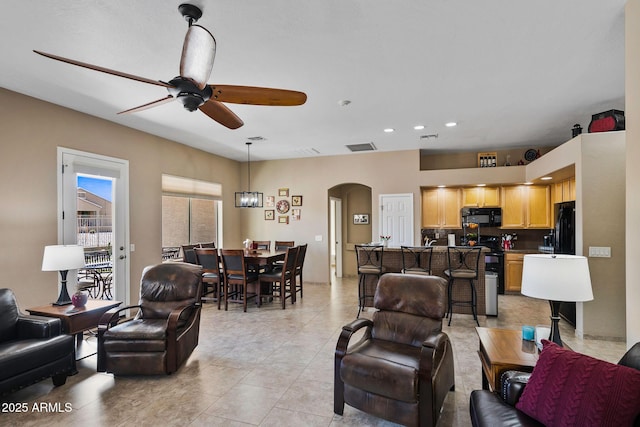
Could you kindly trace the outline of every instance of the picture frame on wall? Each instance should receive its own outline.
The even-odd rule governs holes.
[[[279,216],[278,219],[278,223],[284,224],[288,224],[289,222],[289,216]]]
[[[288,197],[289,195],[289,188],[280,188],[278,191],[278,195],[281,197]]]
[[[353,224],[360,225],[365,225],[369,224],[369,214],[354,214],[353,219]]]
[[[267,207],[275,207],[275,196],[266,196],[264,206]]]
[[[301,216],[301,209],[292,209],[291,218],[294,221],[299,221]]]
[[[264,213],[264,219],[267,220],[274,220],[275,218],[275,210],[265,210]]]
[[[293,195],[291,201],[292,200],[291,206],[302,206],[303,195]]]

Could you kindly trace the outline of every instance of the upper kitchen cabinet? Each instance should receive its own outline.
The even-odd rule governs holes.
[[[422,228],[428,228],[461,229],[461,219],[460,215],[461,205],[461,190],[458,188],[422,188]]]
[[[462,205],[465,207],[500,207],[500,187],[475,187],[471,188],[462,188]]]
[[[502,187],[502,228],[528,229],[527,228],[537,229],[552,228],[551,203],[551,192],[549,186],[532,185],[530,186],[520,185],[522,186],[508,186]]]
[[[575,177],[556,182],[553,186],[553,203],[559,203],[571,201],[575,201]]]

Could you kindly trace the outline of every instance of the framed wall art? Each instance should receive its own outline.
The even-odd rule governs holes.
[[[289,216],[279,216],[278,219],[278,223],[284,224],[288,224],[289,222]]]
[[[264,206],[267,207],[275,207],[275,196],[265,196],[265,201]]]
[[[369,223],[369,214],[354,214],[353,219],[353,224],[364,225],[370,224]]]
[[[275,210],[265,210],[264,213],[264,219],[267,220],[274,220],[275,218]]]
[[[299,221],[301,216],[301,209],[292,209],[291,218],[294,221]]]
[[[278,195],[281,197],[288,197],[289,195],[289,188],[280,188],[278,191]]]
[[[302,202],[303,198],[301,195],[293,195],[291,200],[292,200],[291,206],[302,206]]]

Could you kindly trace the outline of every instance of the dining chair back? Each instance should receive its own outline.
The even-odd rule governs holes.
[[[220,261],[217,248],[194,248],[198,263],[198,264],[202,266],[203,272],[202,278],[203,282],[202,301],[208,301],[210,300],[218,302],[218,310],[221,306],[221,300],[219,297],[222,293],[222,285],[223,281],[221,276]]]
[[[285,309],[285,303],[287,298],[291,299],[291,303],[295,304],[295,295],[296,291],[295,276],[296,260],[298,252],[298,247],[289,247],[286,251],[284,262],[281,269],[274,270],[260,274],[259,276],[260,284],[265,283],[271,286],[271,294],[280,297],[282,309]]]
[[[197,260],[194,249],[196,245],[190,245],[182,245],[183,259],[184,262],[191,264],[197,264]]]
[[[267,240],[268,241],[253,241],[254,246],[259,250],[270,250],[271,246],[271,241]]]
[[[275,251],[283,251],[287,250],[287,248],[295,246],[295,242],[293,241],[279,241],[275,240],[274,247]]]
[[[213,242],[210,242],[200,243],[200,248],[215,248],[215,242],[211,241]]]
[[[410,274],[431,275],[432,269],[431,270],[433,247],[417,246],[419,247],[405,246],[401,246],[403,268],[401,272],[405,274]]]
[[[302,299],[303,295],[303,272],[304,262],[306,255],[307,248],[308,244],[298,245],[298,251],[296,259],[296,262],[294,274],[296,277],[295,283],[296,287],[296,293],[299,292]]]
[[[247,300],[250,298],[257,298],[259,306],[261,303],[259,276],[257,272],[248,271],[247,265],[245,261],[245,252],[241,249],[220,249],[220,255],[222,259],[223,273],[223,280],[225,288],[223,295],[225,303],[225,311],[228,310],[228,302],[239,302],[243,304],[243,310],[247,312]],[[254,284],[254,290],[251,292],[247,291],[250,284]]]

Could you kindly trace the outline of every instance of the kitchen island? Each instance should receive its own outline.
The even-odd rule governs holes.
[[[402,258],[402,251],[400,247],[385,247],[383,254],[383,265],[386,269],[387,273],[395,272],[400,273],[403,267]],[[486,315],[485,280],[485,264],[484,259],[481,259],[478,266],[479,270],[478,275],[478,279],[475,283],[477,298],[477,315]],[[431,267],[433,275],[448,279],[443,272],[448,268],[447,261],[447,246],[434,246]],[[471,300],[469,285],[461,281],[456,281],[453,292],[453,298],[456,300]],[[376,278],[372,276],[368,276],[365,284],[366,290],[366,295],[374,295],[377,284]],[[453,309],[453,313],[472,314],[471,308],[467,306],[454,305]],[[373,307],[373,298],[369,297],[365,299],[365,307]],[[481,256],[489,252],[489,248],[483,248]],[[350,248],[354,253],[355,257],[355,248]]]

